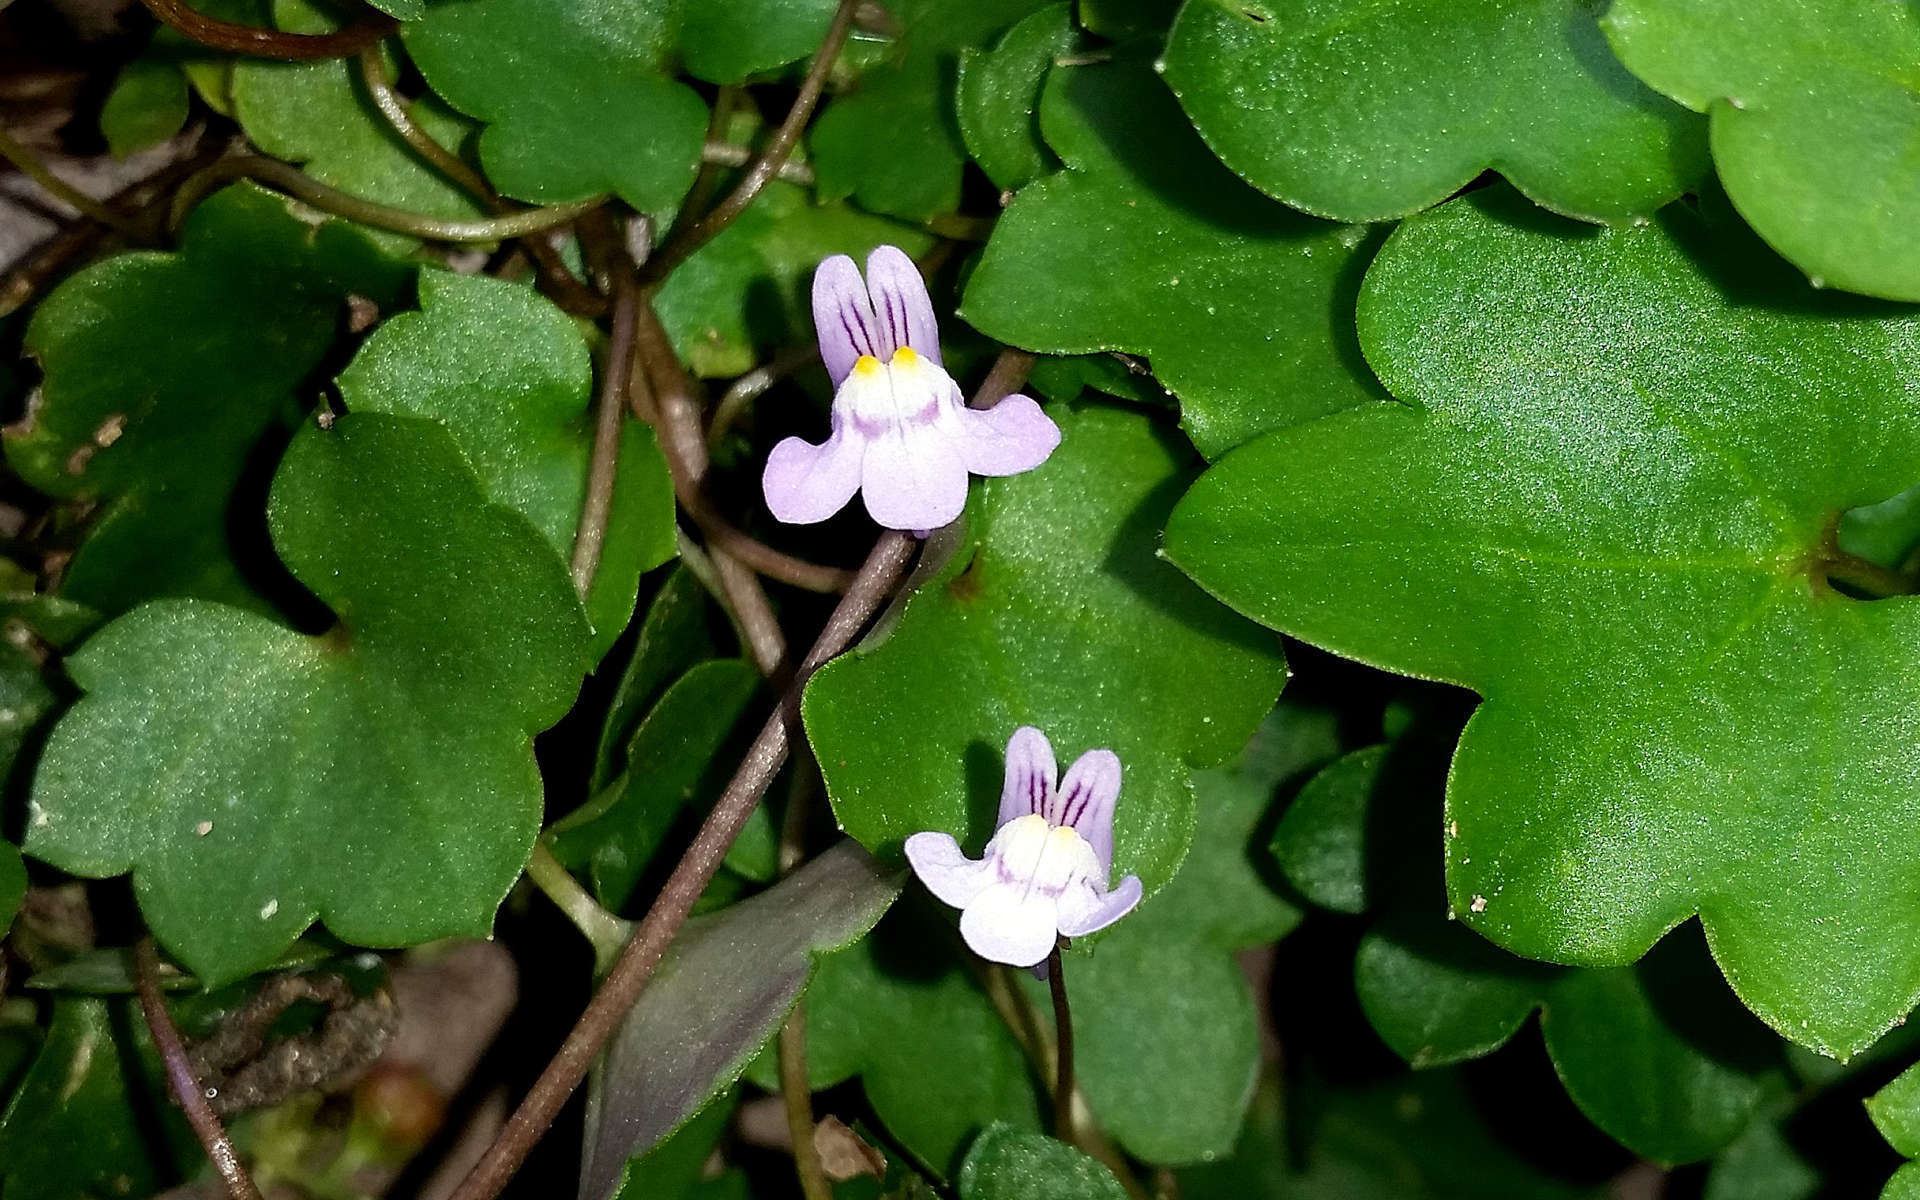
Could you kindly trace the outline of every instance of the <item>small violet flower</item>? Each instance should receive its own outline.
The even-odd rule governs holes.
[[[964,509],[969,474],[1000,476],[1021,473],[1042,464],[1060,441],[1060,430],[1029,396],[1010,395],[988,410],[968,409],[954,380],[943,370],[935,313],[924,282],[908,255],[895,246],[881,246],[869,256],[865,283],[852,259],[843,255],[823,260],[814,277],[812,304],[822,356],[835,388],[831,437],[819,446],[793,436],[776,445],[765,466],[763,486],[769,509],[784,523],[815,523],[834,515],[860,490],[871,517],[883,527],[924,532],[953,522]]]
[[[1058,784],[1054,754],[1046,736],[1033,727],[1020,727],[1009,740],[997,831],[979,861],[967,859],[953,837],[941,832],[920,832],[908,838],[904,848],[914,871],[937,898],[962,910],[959,929],[968,945],[983,958],[1018,967],[1032,967],[1044,961],[1056,944],[1056,935],[1082,936],[1106,927],[1127,914],[1142,898],[1142,882],[1131,874],[1110,891],[1113,816],[1121,784],[1121,763],[1111,751],[1099,748],[1082,754]]]

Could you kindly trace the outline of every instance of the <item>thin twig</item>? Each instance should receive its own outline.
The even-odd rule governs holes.
[[[0,128],[0,156],[54,197],[89,218],[111,228],[136,241],[145,240],[149,234],[129,218],[114,210],[105,203],[58,177],[23,144]]]
[[[1071,1015],[1065,986],[1062,956],[1057,943],[1047,959],[1048,979],[1056,1031],[1055,1043],[1054,1130],[1056,1137],[1071,1144],[1075,1142],[1073,1114],[1074,1080],[1074,1048]]]
[[[752,159],[754,152],[751,147],[710,139],[703,145],[702,162],[709,165],[736,168],[747,165]],[[816,181],[815,171],[811,164],[789,160],[779,165],[775,176],[782,181],[812,188]]]
[[[184,184],[175,196],[171,224],[176,230],[197,202],[214,188],[237,178],[247,178],[272,186],[316,208],[352,221],[422,239],[461,243],[499,241],[543,231],[567,223],[605,203],[605,197],[467,220],[438,218],[365,200],[321,183],[287,163],[252,155],[236,155],[212,164]]]
[[[804,998],[795,1004],[778,1036],[777,1053],[781,1091],[789,1130],[792,1140],[796,1176],[805,1200],[832,1200],[833,1190],[823,1168],[814,1138],[815,1123],[806,1058],[806,1018]]]
[[[398,29],[400,22],[383,14],[369,14],[353,24],[333,32],[321,34],[299,34],[234,23],[207,16],[179,0],[141,0],[157,19],[194,41],[214,48],[255,57],[294,61],[341,58],[352,56]]]
[[[841,0],[820,46],[785,118],[759,154],[748,164],[733,191],[702,218],[678,230],[648,262],[644,278],[649,284],[664,280],[673,269],[736,219],[787,161],[817,105],[828,76],[850,30],[858,0]]]
[[[414,121],[405,101],[393,87],[379,48],[370,44],[357,56],[363,83],[371,99],[391,128],[420,158],[451,181],[491,207],[498,204],[499,197],[487,181],[448,147],[444,146]]]
[[[712,545],[762,575],[808,590],[826,593],[844,591],[852,576],[842,569],[806,562],[764,544],[722,517],[705,497],[704,485],[709,459],[700,406],[693,393],[693,385],[672,349],[671,342],[649,299],[640,306],[636,336],[642,370],[636,374],[648,392],[638,407],[650,414],[671,472],[679,501]]]
[[[571,566],[574,583],[583,601],[589,596],[602,556],[617,478],[622,426],[633,367],[633,352],[638,296],[629,263],[617,268],[610,340],[602,372],[586,492],[574,542]]]
[[[23,307],[63,274],[64,270],[108,241],[113,230],[90,219],[72,223],[41,245],[0,278],[0,318]],[[197,147],[192,153],[115,193],[105,203],[127,214],[136,224],[157,234],[162,227],[169,198],[168,189],[222,154],[218,147]]]
[[[918,544],[910,535],[891,531],[881,537],[815,643],[776,710],[769,717],[734,776],[638,926],[634,936],[557,1053],[479,1163],[452,1195],[452,1200],[493,1200],[511,1179],[647,985],[665,951],[783,763],[798,720],[798,701],[805,682],[817,668],[849,646],[904,576]]]
[[[159,959],[152,937],[144,937],[136,947],[136,984],[145,1020],[164,1064],[173,1098],[182,1108],[201,1145],[223,1181],[231,1200],[262,1200],[194,1073],[184,1043],[166,1008],[159,980]]]
[[[605,910],[552,853],[544,840],[535,845],[526,870],[527,876],[562,912],[591,944],[595,952],[596,975],[603,974],[611,965],[631,934],[632,924]]]
[[[817,360],[819,356],[818,344],[810,341],[777,353],[772,361],[740,376],[731,384],[718,403],[708,424],[707,441],[710,450],[718,446],[749,406],[775,383]]]

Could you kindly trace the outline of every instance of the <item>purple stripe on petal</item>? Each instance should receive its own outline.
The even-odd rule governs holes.
[[[1122,780],[1122,766],[1117,756],[1110,750],[1097,749],[1088,751],[1072,764],[1061,784],[1062,817],[1057,823],[1072,826],[1090,845],[1100,865],[1103,884],[1111,870],[1113,843],[1113,819]]]
[[[867,289],[853,260],[843,254],[824,259],[813,276],[812,307],[822,357],[836,390],[860,356],[869,355],[885,360],[892,351],[883,354],[878,351],[877,322],[870,303]]]
[[[874,249],[867,262],[867,284],[882,322],[883,338],[889,342],[880,358],[889,359],[899,347],[906,346],[936,364],[941,363],[937,318],[923,278],[909,257],[899,247],[884,245]]]
[[[1041,731],[1031,726],[1023,726],[1015,730],[1006,747],[1004,783],[996,828],[1022,816],[1037,812],[1044,815],[1057,781],[1057,765],[1050,743]]]

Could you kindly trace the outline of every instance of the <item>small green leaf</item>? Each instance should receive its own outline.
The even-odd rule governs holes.
[[[189,98],[185,78],[176,64],[149,51],[122,67],[102,105],[99,124],[111,155],[121,158],[156,145],[179,133],[189,117]]]
[[[1043,83],[1056,58],[1072,49],[1079,40],[1069,3],[1061,2],[1035,12],[1011,28],[991,50],[962,49],[955,91],[959,126],[966,148],[996,186],[1008,192],[1023,187],[1051,170],[1056,162],[1041,138],[1038,114]]]
[[[433,422],[369,413],[342,416],[329,432],[310,427],[293,442],[274,481],[268,524],[288,566],[340,619],[330,632],[311,638],[244,611],[198,601],[152,602],[104,628],[67,665],[86,695],[56,726],[36,779],[26,850],[73,873],[98,878],[129,871],[146,921],[181,962],[214,987],[266,966],[316,918],[354,944],[391,946],[489,930],[494,910],[522,868],[541,821],[542,789],[530,742],[572,703],[586,659],[586,624],[562,565],[522,516],[491,504],[449,433]]]
[[[813,271],[822,259],[834,254],[849,254],[862,262],[877,244],[894,244],[916,257],[932,247],[933,237],[918,229],[861,212],[843,203],[814,204],[800,186],[776,182],[769,184],[739,218],[674,271],[657,293],[657,313],[689,367],[702,376],[731,376],[746,373],[779,349],[814,340],[809,296]]]
[[[735,1108],[735,1096],[729,1095],[710,1102],[665,1139],[624,1164],[613,1200],[680,1200],[694,1191],[719,1141],[726,1132]]]
[[[671,685],[637,730],[627,750],[625,771],[588,804],[555,824],[549,835],[554,856],[570,868],[589,872],[599,902],[617,912],[625,909],[657,852],[674,828],[693,814],[698,800],[710,800],[724,786],[731,767],[721,753],[750,707],[761,682],[757,671],[744,660],[726,659],[697,664]]]
[[[617,1190],[628,1159],[657,1145],[739,1077],[754,1053],[776,1033],[804,988],[817,956],[849,945],[872,928],[900,893],[902,874],[882,867],[856,845],[844,839],[770,889],[714,915],[694,919],[676,939],[653,982],[623,1022],[608,1050],[595,1087],[580,1193],[586,1197],[607,1197]]]
[[[1726,1147],[1713,1161],[1702,1194],[1702,1200],[1812,1200],[1821,1193],[1823,1174],[1796,1149],[1777,1120],[1754,1120],[1740,1137]]]
[[[977,849],[992,832],[1007,737],[1023,723],[1040,727],[1068,759],[1093,746],[1117,752],[1126,773],[1115,826],[1115,870],[1139,875],[1150,893],[1173,876],[1195,826],[1191,769],[1219,762],[1244,744],[1286,678],[1278,643],[1216,606],[1157,557],[1157,530],[1194,464],[1187,454],[1137,412],[1091,408],[1053,411],[1065,438],[1049,462],[1032,473],[978,484],[963,542],[949,564],[921,586],[886,639],[828,664],[810,681],[803,704],[806,726],[842,827],[877,853],[896,853],[903,838],[920,830],[947,830]]]
[[[373,201],[437,217],[469,219],[481,211],[478,201],[421,159],[393,130],[364,91],[357,65],[350,58],[291,63],[244,59],[235,64],[229,88],[237,118],[250,139],[266,154],[303,165],[306,173],[325,185]],[[411,104],[409,114],[421,130],[456,152],[473,127],[429,97]],[[330,10],[309,0],[273,0],[274,26],[297,34],[333,31],[340,23]]]
[[[1868,1113],[1879,1132],[1896,1151],[1909,1158],[1920,1158],[1920,1067],[1910,1067],[1865,1102]]]
[[[1920,319],[1844,297],[1817,295],[1746,239],[1673,209],[1645,228],[1575,233],[1493,188],[1401,225],[1362,287],[1359,327],[1369,360],[1401,403],[1371,405],[1270,434],[1225,459],[1184,498],[1167,529],[1168,552],[1208,588],[1266,624],[1372,664],[1470,687],[1487,697],[1463,735],[1448,785],[1447,896],[1470,927],[1523,956],[1592,966],[1625,965],[1696,911],[1735,992],[1782,1035],[1842,1058],[1871,1043],[1920,997],[1920,949],[1904,933],[1917,918],[1912,857],[1896,850],[1920,802],[1914,638],[1920,637],[1920,601],[1855,602],[1827,584],[1828,531],[1840,512],[1894,495],[1920,478],[1920,412],[1908,400],[1920,354]]]
[[[561,561],[569,561],[586,489],[592,438],[593,380],[588,350],[579,326],[535,291],[499,280],[430,270],[419,275],[420,312],[398,314],[376,330],[337,381],[349,409],[430,418],[442,422],[453,434],[495,502],[515,509],[540,529]],[[675,556],[675,508],[671,480],[654,436],[645,423],[626,419],[607,538],[588,604],[596,657],[610,647],[632,615],[640,574]]]
[[[29,883],[28,877],[18,849],[10,843],[0,841],[0,937],[4,937],[25,898]]]
[[[622,669],[607,710],[589,793],[595,795],[627,765],[627,747],[645,713],[658,701],[669,684],[702,661],[723,656],[714,628],[714,607],[698,578],[683,566],[675,566],[660,585],[640,623],[629,660]]]
[[[963,1146],[980,1130],[1000,1122],[1031,1131],[1040,1127],[1035,1080],[1019,1047],[972,972],[958,964],[961,947],[950,923],[939,924],[924,896],[899,906],[861,944],[823,959],[806,993],[808,1070],[815,1091],[858,1076],[869,1103],[892,1137],[941,1177],[958,1169]],[[748,1078],[762,1087],[779,1087],[770,1051],[755,1062]]]
[[[953,109],[953,81],[960,50],[984,45],[997,33],[1046,5],[1046,0],[901,0],[887,7],[905,30],[887,61],[865,73],[851,92],[838,96],[822,110],[810,136],[820,195],[829,201],[851,197],[871,211],[918,221],[959,207],[966,154]]]
[[[436,5],[402,28],[405,47],[430,85],[452,106],[485,123],[478,149],[488,177],[502,192],[535,203],[561,203],[613,192],[644,213],[662,217],[676,206],[692,182],[699,162],[708,114],[700,95],[665,72],[672,45],[672,4],[667,0],[618,0],[587,6],[568,0],[472,0],[466,3]]]
[[[1183,1200],[1461,1200],[1470,1197],[1499,1197],[1503,1200],[1595,1200],[1605,1192],[1555,1178],[1488,1124],[1475,1095],[1457,1070],[1419,1073],[1368,1086],[1337,1088],[1310,1076],[1291,1082],[1284,1107],[1279,1088],[1271,1078],[1256,1094],[1235,1155],[1218,1163],[1184,1169],[1177,1175]]]
[[[1069,168],[1024,189],[1003,215],[965,293],[961,315],[990,337],[1045,353],[1079,354],[1115,350],[1147,355],[1159,380],[1181,400],[1182,424],[1205,456],[1214,457],[1263,431],[1378,398],[1382,393],[1361,358],[1351,318],[1362,270],[1378,242],[1361,229],[1308,219],[1260,195],[1223,169],[1197,138],[1145,55],[1117,53],[1115,62],[1052,70],[1040,105],[1041,130]]]
[[[131,1042],[125,1005],[115,1011],[106,1001],[89,997],[64,997],[57,1001],[44,1045],[0,1118],[0,1186],[8,1200],[64,1200],[153,1195],[164,1181],[159,1172],[168,1169],[166,1149],[151,1143],[147,1107],[152,1100]]]
[[[958,1179],[961,1200],[1125,1200],[1126,1192],[1107,1169],[1088,1155],[1054,1138],[998,1124],[984,1131],[974,1143],[963,1164]]]
[[[1920,15],[1910,4],[1815,0],[1617,0],[1601,23],[1621,61],[1646,84],[1710,118],[1713,156],[1718,175],[1736,207],[1770,245],[1818,281],[1870,295],[1920,301],[1920,189],[1907,150],[1920,135],[1920,81],[1906,67],[1920,56]]]
[[[811,57],[824,39],[838,0],[677,0],[675,39],[680,60],[690,74],[708,82],[726,84],[744,82],[747,78]]]
[[[1616,224],[1649,214],[1706,176],[1705,132],[1698,120],[1635,80],[1607,51],[1592,0],[1312,0],[1281,5],[1265,0],[1193,0],[1180,12],[1165,52],[1165,75],[1208,144],[1256,187],[1305,211],[1349,222],[1398,218],[1439,202],[1491,167],[1535,201],[1563,215]]]
[[[1301,895],[1320,907],[1347,914],[1363,913],[1371,907],[1365,863],[1370,807],[1368,802],[1390,748],[1382,745],[1356,751],[1321,771],[1303,787],[1274,830],[1271,849],[1281,872]]]
[[[1889,1180],[1880,1194],[1880,1200],[1920,1200],[1920,1163],[1909,1163],[1900,1167]]]
[[[1920,547],[1920,485],[1878,503],[1850,509],[1841,516],[1837,533],[1840,549],[1892,570],[1901,570]]]
[[[1663,1164],[1697,1161],[1718,1152],[1745,1129],[1779,1067],[1777,1043],[1731,1001],[1704,952],[1671,938],[1633,968],[1558,971],[1514,958],[1439,916],[1410,915],[1384,923],[1364,938],[1355,961],[1356,985],[1369,1020],[1389,1045],[1417,1068],[1482,1056],[1505,1043],[1533,1011],[1541,1010],[1542,1035],[1569,1096],[1596,1125],[1636,1153]]]
[[[6,459],[29,483],[56,498],[101,503],[102,509],[63,577],[63,595],[112,614],[155,596],[190,596],[258,605],[238,558],[257,536],[259,496],[242,493],[242,477],[282,445],[308,407],[304,383],[333,343],[345,296],[355,293],[390,306],[412,275],[349,227],[331,221],[317,227],[291,213],[285,200],[244,184],[211,197],[191,214],[179,253],[125,253],[90,267],[63,283],[37,310],[24,340],[45,371],[39,402],[23,425],[6,432]]]

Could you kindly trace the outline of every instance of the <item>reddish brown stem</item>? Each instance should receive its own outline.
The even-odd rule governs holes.
[[[630,269],[621,269],[616,280],[610,339],[603,367],[586,493],[574,543],[571,567],[574,584],[583,601],[589,596],[602,557],[617,477],[622,425],[633,366],[633,347],[638,298]]]
[[[805,682],[817,668],[849,646],[905,575],[918,543],[908,534],[891,532],[881,537],[826,625],[774,713],[767,720],[742,763],[577,1024],[487,1153],[455,1192],[451,1200],[493,1200],[510,1181],[644,989],[664,953],[787,756],[790,740],[798,724],[798,702]]]
[[[231,1200],[262,1200],[193,1071],[185,1045],[165,1005],[159,981],[159,959],[152,937],[145,937],[136,948],[136,985],[145,1020],[166,1069],[170,1090],[223,1182]]]
[[[841,0],[820,46],[785,118],[760,153],[748,164],[733,191],[704,216],[678,230],[645,265],[643,281],[655,284],[665,279],[672,270],[735,220],[785,165],[818,104],[830,71],[850,31],[859,0]]]
[[[382,14],[370,14],[346,28],[326,34],[297,34],[229,22],[205,15],[179,0],[141,0],[156,18],[194,41],[217,49],[250,56],[291,61],[301,61],[350,57],[397,30],[400,22]]]

